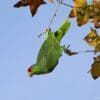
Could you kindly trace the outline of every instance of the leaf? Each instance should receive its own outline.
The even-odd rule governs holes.
[[[100,44],[96,44],[98,45],[96,46],[94,51],[96,52],[94,53],[99,52],[100,52]]]
[[[87,0],[73,0],[75,5],[75,7],[81,7],[87,4]]]
[[[95,14],[93,19],[92,22],[93,24],[94,22],[95,28],[100,28],[100,11],[98,16],[98,14]]]
[[[54,3],[54,0],[49,0],[49,2]]]
[[[96,1],[92,4],[93,10],[92,12],[94,12],[94,16],[92,22],[94,23],[95,27],[96,28],[100,28],[100,1]]]
[[[82,1],[78,0],[73,0],[74,2],[74,7],[71,11],[69,15],[70,18],[75,17],[76,17],[78,13],[76,12],[81,12],[82,8],[83,7],[87,5],[87,4],[86,0],[80,0]]]
[[[89,33],[84,39],[88,44],[88,45],[96,47],[99,43],[100,45],[100,37],[98,35],[96,30],[91,28],[91,32],[89,32]]]
[[[86,0],[80,0],[82,1],[78,0],[74,0],[75,7],[72,9],[69,15],[70,18],[76,17],[77,21],[77,25],[80,26],[84,25],[85,24],[89,21],[89,16],[87,4]]]
[[[94,47],[94,51],[95,53],[100,52],[100,37],[97,32],[96,30],[91,28],[91,31],[84,39],[88,44],[89,45]]]
[[[30,10],[32,15],[32,17],[36,14],[37,10],[38,9],[40,5],[47,4],[43,1],[45,0],[21,0],[19,1],[13,6],[17,8],[22,7],[30,6]]]
[[[98,57],[94,57],[94,61],[91,67],[92,67],[90,70],[91,74],[93,78],[94,79],[98,79],[96,78],[100,77],[100,55],[96,56]]]
[[[82,15],[83,14],[77,15],[77,25],[79,26],[86,25],[84,24],[88,23],[89,19],[89,14],[87,10],[84,10],[84,14]]]

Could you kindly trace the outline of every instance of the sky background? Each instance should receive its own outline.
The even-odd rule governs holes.
[[[93,58],[94,54],[92,53],[82,53],[78,55],[74,56],[71,57],[63,53],[61,59],[60,57],[59,63],[53,72],[49,74],[35,76],[31,78],[28,75],[27,70],[29,66],[37,62],[36,61],[36,60],[39,49],[45,38],[45,35],[43,35],[39,38],[38,39],[38,35],[44,31],[47,27],[48,26],[53,14],[56,7],[57,7],[57,3],[56,1],[53,5],[49,3],[43,6],[39,7],[39,8],[36,15],[32,18],[28,7],[17,9],[18,8],[13,8],[13,5],[18,1],[16,0],[1,0],[0,7],[0,100],[100,100],[100,79],[94,80],[92,79],[91,75],[87,73],[90,68],[91,68],[91,64],[93,63]],[[76,23],[75,19],[71,19],[72,24],[70,29],[66,35],[63,39],[61,43],[62,45],[66,45],[71,44],[71,49],[74,50],[78,50],[80,51],[94,49],[90,47],[83,40],[83,39],[88,33],[93,26],[94,25],[89,23],[81,27],[78,27]],[[51,27],[53,31],[57,30],[61,25],[67,17],[70,11],[70,8],[62,5],[59,10],[56,17],[53,22]],[[72,0],[65,0],[66,3],[73,5],[73,4]],[[92,0],[88,0],[90,4],[91,1]],[[48,0],[45,1],[48,2]]]

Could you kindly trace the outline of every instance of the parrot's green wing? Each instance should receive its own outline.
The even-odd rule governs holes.
[[[56,40],[55,35],[53,32],[49,32],[48,34],[48,38],[46,39],[41,47],[37,58],[37,62],[35,66],[33,68],[34,73],[37,74],[43,74],[51,72],[55,67],[57,65],[58,61],[59,57],[60,58],[62,51],[61,47],[60,46],[60,42]],[[38,72],[37,70],[38,68]],[[36,73],[35,71],[36,69]]]
[[[69,21],[65,21],[65,22],[58,31],[58,34],[55,33],[57,32],[54,32],[48,31],[47,35],[48,33],[47,37],[41,47],[39,51],[36,64],[31,66],[32,67],[28,69],[28,71],[31,77],[33,74],[38,74],[36,75],[48,73],[52,71],[53,71],[53,70],[56,66],[58,63],[59,59],[61,56],[63,49],[64,51],[64,46],[60,46],[60,41],[65,34],[68,29],[70,25],[70,22]]]

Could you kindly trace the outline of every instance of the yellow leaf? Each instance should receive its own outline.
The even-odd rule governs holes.
[[[77,17],[77,22],[78,26],[81,26],[87,23],[89,19],[86,14],[88,13],[86,13],[87,11],[86,12],[87,6],[87,1],[85,0],[74,0],[74,7],[71,11],[69,15],[70,18]]]
[[[77,22],[78,26],[81,26],[86,24],[89,20],[89,14],[85,11],[84,15],[77,15]]]
[[[81,7],[87,5],[87,0],[73,0],[75,5],[75,7]]]
[[[89,33],[84,39],[90,46],[94,46],[95,48],[99,43],[100,45],[100,38],[97,33],[97,31],[91,28],[91,32],[89,32]]]
[[[98,79],[96,78],[100,77],[100,55],[96,57],[94,57],[94,61],[91,67],[92,67],[90,71],[93,78],[94,79]]]
[[[96,52],[100,52],[100,44],[96,44],[98,45],[96,46],[94,51]]]
[[[94,23],[95,27],[96,28],[100,28],[100,1],[96,1],[92,4],[94,15],[92,22]]]
[[[54,3],[54,0],[49,0],[49,2]]]
[[[77,25],[79,26],[86,25],[84,24],[88,23],[88,22],[91,18],[92,23],[94,24],[95,28],[100,28],[100,1],[92,2],[91,4],[87,4],[87,0],[73,0],[74,2],[74,6],[69,15],[69,19],[70,18],[76,17],[77,21]]]

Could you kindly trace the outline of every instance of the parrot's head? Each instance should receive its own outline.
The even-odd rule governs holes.
[[[42,71],[40,67],[36,64],[31,65],[28,69],[28,73],[31,78],[33,75],[38,75],[42,73]]]
[[[34,65],[31,65],[28,69],[28,73],[31,78],[34,74],[34,73],[33,69]]]

